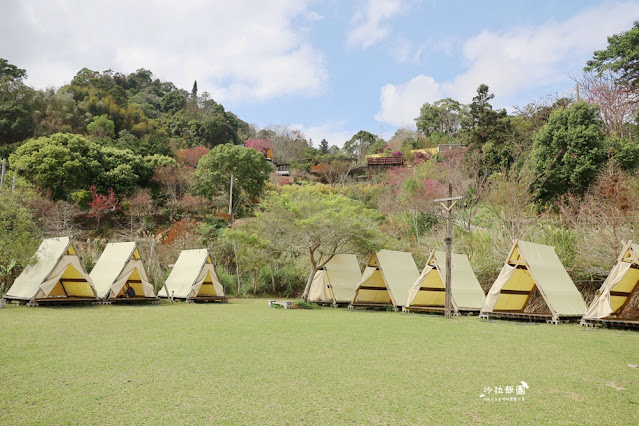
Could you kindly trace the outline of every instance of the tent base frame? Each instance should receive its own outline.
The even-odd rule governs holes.
[[[554,324],[576,322],[580,320],[582,316],[576,315],[576,316],[544,314],[525,313],[515,312],[484,312],[479,315],[481,319],[489,320],[494,319],[536,322],[545,322],[550,324]]]
[[[408,313],[415,313],[438,314],[444,314],[446,310],[442,307],[432,306],[433,307],[425,306],[411,306],[407,307],[403,307],[401,312]],[[451,309],[451,315],[455,316],[459,316],[464,315],[471,316],[479,314],[480,309],[466,308],[460,308],[457,310]]]
[[[401,307],[390,304],[378,303],[351,303],[347,306],[349,310],[356,310],[359,308],[363,310],[376,309],[387,310],[390,308],[392,308],[394,312],[399,312]]]
[[[14,299],[15,302],[19,305],[26,305],[27,307],[46,306],[75,305],[86,305],[90,304],[95,305],[100,304],[100,300],[93,298],[67,297],[62,297],[60,298],[46,298],[30,300]]]
[[[131,298],[113,298],[103,299],[100,303],[104,305],[119,304],[140,304],[145,303],[156,304],[160,304],[160,299],[156,297],[135,297]]]
[[[329,306],[334,308],[343,307],[347,307],[350,303],[351,302],[347,302],[319,301],[312,301],[312,303],[315,303],[321,306]]]
[[[583,319],[579,322],[582,326],[596,328],[596,327],[616,329],[630,329],[639,330],[639,318],[627,319],[620,319],[605,318],[603,319]]]
[[[206,303],[211,302],[228,303],[228,298],[225,296],[196,296],[198,297],[186,298],[185,301],[187,303]]]

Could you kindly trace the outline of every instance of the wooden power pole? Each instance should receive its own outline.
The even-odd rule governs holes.
[[[446,247],[446,266],[445,289],[445,318],[451,318],[451,287],[452,265],[452,209],[457,202],[462,198],[461,196],[455,197],[452,196],[452,184],[449,183],[448,188],[448,197],[434,200],[436,202],[438,202],[443,206],[447,213],[447,234],[444,240]]]

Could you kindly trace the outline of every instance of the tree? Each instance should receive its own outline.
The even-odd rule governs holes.
[[[513,160],[510,150],[510,146],[506,137],[510,131],[510,123],[509,118],[505,110],[494,111],[489,101],[494,98],[494,94],[490,94],[488,85],[481,84],[470,106],[469,118],[471,144],[467,157],[481,157],[480,164],[487,174],[508,170]]]
[[[242,267],[251,273],[253,284],[253,294],[257,294],[259,272],[264,266],[268,265],[275,253],[269,241],[262,238],[249,226],[244,229],[228,229],[223,232],[222,239],[227,241],[237,249],[238,258],[243,260],[245,265]],[[241,290],[238,285],[238,295]]]
[[[34,103],[35,91],[28,86],[24,85],[23,80],[27,75],[25,70],[21,69],[0,57],[0,145],[8,144],[22,140],[32,135],[35,127],[33,116],[35,107]]]
[[[639,88],[639,21],[635,21],[632,28],[625,32],[608,37],[608,45],[606,49],[593,52],[593,58],[587,62],[586,71],[595,71],[600,74],[609,70],[618,74],[621,81],[635,89]]]
[[[532,164],[535,176],[530,188],[536,199],[543,202],[551,201],[561,194],[568,192],[583,194],[597,175],[605,160],[603,127],[596,104],[591,105],[581,101],[568,108],[556,110],[551,115],[549,122],[534,136],[532,156]]]
[[[367,153],[370,146],[377,141],[377,136],[367,131],[361,130],[354,135],[350,140],[345,143],[343,148],[345,152],[347,152],[353,155],[357,155],[358,158],[362,159]]]
[[[450,98],[446,98],[435,102],[434,104],[425,103],[420,109],[420,116],[415,119],[418,130],[428,136],[434,132],[438,132],[453,137],[457,136],[462,127],[463,122],[467,113],[467,107],[461,104],[457,101]]]
[[[231,196],[233,198],[237,197],[242,192],[246,193],[250,198],[257,198],[263,191],[272,169],[271,165],[262,154],[252,149],[230,144],[216,146],[199,160],[195,173],[196,179],[194,190],[198,194],[209,198],[217,194],[230,191],[231,179],[235,179]]]
[[[329,150],[329,145],[326,139],[322,139],[319,146],[319,149],[322,154],[328,154]]]
[[[109,188],[108,195],[99,194],[94,184],[89,187],[92,199],[88,205],[90,210],[87,216],[97,218],[96,228],[99,228],[100,219],[105,215],[119,210],[119,201],[112,188]]]
[[[308,185],[304,186],[286,186],[281,188],[280,192],[272,191],[267,194],[261,204],[261,212],[257,215],[262,236],[272,242],[276,247],[280,247],[297,256],[308,256],[311,268],[302,298],[306,300],[315,272],[326,264],[336,253],[347,252],[355,252],[366,253],[378,247],[380,236],[378,228],[379,215],[376,211],[366,208],[362,203],[338,194],[323,186]]]
[[[35,221],[32,212],[21,200],[21,193],[5,191],[0,192],[0,227],[3,231],[3,236],[0,240],[0,283],[0,294],[4,293],[2,288],[8,283],[7,278],[13,275],[13,269],[23,267],[28,263],[37,248],[41,238],[41,231]]]
[[[609,137],[632,138],[633,135],[632,126],[636,118],[639,107],[639,91],[617,78],[617,76],[607,71],[597,75],[590,73],[586,74],[578,80],[579,87],[582,89],[583,96],[586,101],[597,105],[602,119],[605,125],[604,130]]]

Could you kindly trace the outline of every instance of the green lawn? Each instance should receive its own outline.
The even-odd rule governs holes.
[[[152,306],[103,306],[72,308],[32,308],[11,306],[0,310],[0,424],[33,423],[379,423],[517,423],[538,422],[636,424],[639,418],[639,369],[627,365],[639,363],[639,336],[638,332],[584,329],[577,325],[532,325],[509,322],[484,322],[473,316],[448,320],[435,316],[325,308],[314,310],[268,309],[266,300],[232,300],[227,304],[183,304]],[[529,385],[523,401],[490,401],[480,397],[485,387],[514,386],[524,381]]]

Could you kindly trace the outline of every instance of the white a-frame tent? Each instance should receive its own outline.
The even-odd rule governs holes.
[[[365,269],[361,280],[356,289],[354,298],[349,308],[360,307],[376,307],[393,306],[397,311],[401,307],[406,305],[409,291],[419,276],[419,272],[411,253],[387,250],[380,250],[372,255]]]
[[[197,249],[195,250],[183,250],[181,253],[163,287],[158,293],[158,297],[171,297],[188,301],[226,301],[223,287],[220,282],[211,259],[208,249]]]
[[[608,325],[618,325],[639,327],[639,319],[625,314],[624,309],[639,290],[639,245],[630,241],[624,245],[615,265],[587,310],[581,322],[582,325],[593,325],[598,323]]]
[[[353,299],[357,287],[362,277],[357,258],[354,254],[335,254],[322,268],[316,271],[309,292],[309,301],[317,303],[329,303],[334,305],[350,303]]]
[[[402,310],[407,312],[416,311],[425,311],[444,312],[445,298],[446,253],[441,251],[432,251],[421,274],[409,292],[407,304]],[[485,303],[485,294],[475,275],[469,260],[466,255],[452,253],[451,262],[452,266],[451,275],[451,299],[453,311],[457,314],[461,312],[479,312]]]
[[[42,303],[67,302],[93,302],[98,300],[97,295],[90,277],[85,271],[72,243],[68,237],[44,239],[35,255],[35,263],[27,267],[16,280],[4,297],[8,300],[14,300],[34,305]]]
[[[577,320],[582,317],[586,309],[582,296],[574,284],[554,250],[551,246],[517,240],[513,245],[500,274],[487,294],[485,303],[480,316],[484,318],[504,318],[547,321],[555,324],[561,321]],[[537,288],[551,315],[546,314],[526,313],[526,307]]]
[[[118,300],[124,295],[126,284],[132,287],[135,292],[134,300],[155,300],[156,296],[153,286],[149,280],[138,249],[135,242],[120,242],[108,244],[92,270],[90,274],[94,284],[98,297],[105,300]]]

